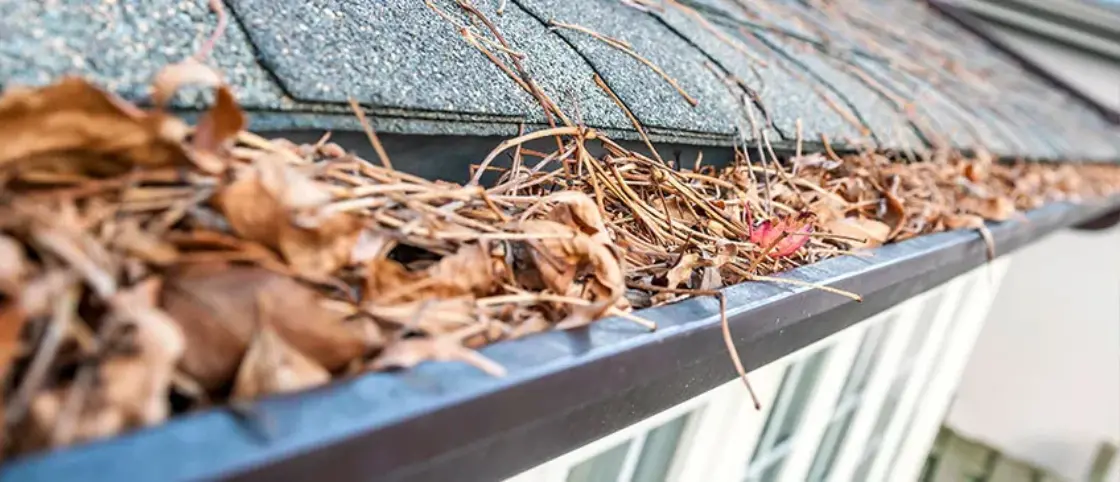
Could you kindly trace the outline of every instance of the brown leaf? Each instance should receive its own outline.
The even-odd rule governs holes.
[[[160,283],[153,278],[129,289],[116,293],[109,301],[111,309],[103,323],[130,328],[130,349],[122,353],[112,353],[95,368],[96,375],[80,369],[76,379],[68,385],[39,393],[32,401],[29,412],[32,424],[39,428],[31,433],[45,440],[31,443],[47,443],[58,446],[116,435],[123,430],[160,423],[168,417],[170,412],[168,397],[175,366],[185,350],[183,335],[176,323],[154,305]],[[69,411],[70,401],[75,397],[81,402],[77,411]]]
[[[219,191],[215,197],[215,203],[225,216],[232,230],[243,238],[275,248],[278,242],[282,225],[288,222],[288,213],[259,180],[256,170],[246,170],[239,173],[239,177]]]
[[[178,324],[162,310],[156,307],[161,284],[158,279],[152,278],[136,286],[118,293],[110,300],[112,311],[110,315],[117,318],[119,323],[131,324],[135,328],[133,339],[137,352],[125,356],[113,357],[105,361],[100,368],[107,402],[123,411],[125,422],[133,426],[151,425],[162,421],[169,415],[167,395],[175,368],[186,349],[184,335]]]
[[[469,244],[461,246],[457,252],[445,257],[425,271],[424,277],[430,280],[426,291],[440,297],[450,297],[464,295],[486,296],[493,293],[506,275],[507,269],[500,249],[493,252],[484,244]]]
[[[959,205],[962,210],[974,214],[978,215],[984,219],[996,221],[1006,221],[1015,215],[1017,211],[1013,202],[1007,198],[1003,197],[994,197],[985,199],[981,199],[973,197],[970,197],[960,200]]]
[[[690,252],[682,255],[678,261],[666,274],[666,287],[673,289],[679,288],[683,285],[688,288],[687,284],[698,267],[702,266],[703,263],[699,254]]]
[[[703,290],[714,290],[724,287],[724,282],[721,273],[721,269],[727,264],[732,262],[737,254],[738,248],[734,245],[730,243],[719,243],[717,249],[717,254],[710,260],[705,260],[698,289]]]
[[[419,300],[390,304],[383,304],[372,302],[363,305],[363,309],[378,320],[412,330],[419,330],[431,335],[435,335],[452,332],[473,324],[477,321],[474,299],[467,297]]]
[[[624,300],[625,282],[620,262],[611,250],[609,246],[595,241],[591,238],[564,225],[555,222],[542,220],[529,220],[522,223],[521,227],[524,232],[549,236],[529,242],[531,255],[543,281],[556,294],[571,295],[576,276],[586,272],[592,275],[590,289],[601,297],[611,301]]]
[[[404,369],[411,368],[425,361],[458,361],[467,363],[493,376],[498,377],[504,376],[506,372],[504,368],[473,350],[462,346],[459,338],[452,335],[444,335],[436,337],[423,337],[407,338],[391,344],[372,362],[371,367],[375,370]]]
[[[844,240],[853,248],[869,248],[879,246],[886,242],[891,230],[884,222],[863,218],[839,218],[825,224],[824,229],[832,234],[865,240],[861,242]]]
[[[278,250],[296,271],[311,278],[319,279],[348,264],[362,228],[362,224],[358,218],[346,213],[339,213],[315,220],[314,224],[307,226],[294,225],[295,211],[317,208],[330,200],[330,194],[324,187],[276,158],[264,157],[257,160],[252,168],[239,172],[239,178],[220,191],[216,197],[216,202],[235,232],[243,237]]]
[[[591,237],[595,242],[606,244],[611,242],[608,230],[603,221],[602,214],[594,201],[587,195],[578,191],[562,191],[546,197],[545,201],[558,203],[550,212],[549,216],[552,220],[572,227]]]
[[[39,167],[38,162],[49,160],[53,168],[62,172],[86,173],[107,175],[125,172],[133,166],[153,167],[184,164],[188,159],[180,144],[188,132],[184,123],[161,113],[146,113],[118,98],[80,79],[68,78],[52,85],[38,89],[10,89],[0,99],[0,132],[4,132],[6,141],[0,144],[0,168],[16,162]]]
[[[361,230],[350,254],[349,265],[361,265],[373,260],[382,258],[387,255],[397,243],[391,236],[379,230],[366,228]]]
[[[216,174],[226,171],[230,159],[227,154],[228,149],[232,144],[237,135],[246,126],[246,116],[237,104],[229,87],[221,86],[216,89],[216,102],[201,118],[196,126],[192,142],[194,149],[191,153],[191,159],[199,168],[206,172]]]
[[[256,333],[240,365],[233,387],[232,398],[236,400],[244,400],[267,394],[297,391],[327,383],[330,379],[330,373],[321,366],[301,353],[286,342],[270,327],[265,325]]]
[[[353,249],[357,242],[363,224],[358,218],[347,214],[339,214],[330,217],[312,229],[304,229],[288,223],[281,224],[281,228],[277,246],[280,252],[292,267],[299,273],[312,278],[319,278],[328,276],[349,263]]]
[[[259,268],[215,264],[190,267],[168,277],[162,296],[162,304],[184,330],[189,347],[180,367],[210,391],[231,381],[255,331],[258,300],[264,300],[272,309],[262,315],[261,322],[269,325],[289,344],[328,370],[338,370],[379,345],[381,337],[375,325],[365,320],[345,320],[351,314],[328,304],[319,294],[290,278]]]

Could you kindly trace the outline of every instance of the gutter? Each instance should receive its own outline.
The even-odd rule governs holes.
[[[706,297],[639,312],[661,327],[651,334],[619,319],[606,319],[582,330],[548,332],[483,348],[481,353],[510,369],[507,378],[492,378],[460,363],[427,363],[400,373],[372,373],[307,392],[269,397],[242,408],[220,408],[174,418],[163,425],[96,442],[10,461],[0,473],[0,480],[42,481],[75,480],[95,481],[197,479],[253,480],[312,480],[487,481],[510,477],[736,378],[721,337],[718,302]],[[782,276],[834,286],[862,294],[862,304],[826,292],[762,283],[747,283],[725,288],[731,329],[747,370],[754,370],[988,262],[984,243],[973,230],[932,234],[877,248],[871,257],[837,257],[787,272]],[[1026,214],[1026,220],[989,224],[998,256],[1008,254],[1057,230],[1079,225],[1120,210],[1120,195],[1092,204],[1055,203]]]

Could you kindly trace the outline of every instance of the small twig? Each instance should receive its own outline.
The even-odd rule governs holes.
[[[638,132],[641,138],[654,157],[664,165],[664,161],[660,156],[658,152],[650,140],[642,125],[630,110],[598,74],[593,74],[593,79],[597,86],[605,92],[612,100],[624,113]]]
[[[372,126],[369,122],[362,108],[354,98],[348,98],[351,107],[358,119],[371,145],[376,152],[383,166],[388,169],[393,170],[394,169],[387,153],[383,147],[378,136]]]
[[[639,283],[630,283],[628,286],[649,291],[683,294],[695,296],[712,296],[717,298],[719,302],[721,327],[723,338],[737,373],[747,389],[756,410],[761,409],[761,404],[749,381],[745,369],[730,332],[729,321],[727,315],[726,299],[723,292],[716,290],[684,289],[661,287]]]
[[[214,30],[196,53],[193,57],[200,62],[204,62],[224,34],[227,27],[227,16],[222,4],[222,0],[209,0],[209,8],[217,15],[217,24]]]

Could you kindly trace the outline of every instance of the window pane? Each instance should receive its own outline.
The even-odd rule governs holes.
[[[789,367],[785,374],[769,416],[754,452],[748,471],[748,480],[753,481],[771,480],[779,475],[793,435],[797,430],[822,371],[827,355],[831,347],[815,352],[797,365]]]
[[[754,450],[751,460],[760,460],[762,456],[770,451],[771,445],[766,443],[768,441],[767,436],[773,432],[776,422],[776,415],[779,407],[776,404],[772,409],[765,423],[762,431]],[[788,390],[791,382],[791,374],[795,372],[795,366],[788,366],[785,370],[777,394],[773,399],[775,404],[780,403],[783,393]]]
[[[663,482],[669,470],[682,435],[689,419],[691,414],[685,414],[650,431],[646,437],[638,463],[631,481],[636,482]]]
[[[918,400],[920,404],[925,399],[934,375],[940,370],[953,336],[965,315],[964,311],[974,294],[976,278],[969,278],[961,291],[961,297],[947,328],[945,337],[935,356],[933,364],[929,368],[931,373],[926,379],[919,393]],[[901,445],[905,445],[911,436],[915,419],[912,415],[907,421],[902,432]],[[902,450],[896,450],[890,465],[893,471],[898,465]]]
[[[609,482],[617,479],[623,468],[627,453],[632,441],[626,441],[577,465],[570,470],[566,482]]]
[[[785,458],[779,460],[774,463],[762,473],[760,477],[748,479],[749,482],[772,482],[777,481],[780,475],[782,467],[784,464]]]
[[[813,481],[825,480],[829,475],[838,453],[844,442],[862,398],[867,382],[883,354],[886,340],[894,323],[893,317],[869,328],[865,334],[842,391],[837,408],[816,452],[809,475],[808,480]]]
[[[860,465],[856,473],[856,480],[865,480],[872,463],[879,452],[883,437],[890,424],[895,417],[904,390],[910,380],[914,362],[932,327],[933,322],[941,305],[943,293],[938,293],[926,301],[913,332],[908,341],[903,365],[893,379],[877,417],[871,433],[865,445]]]
[[[818,352],[807,359],[792,396],[789,400],[787,408],[775,440],[775,446],[784,442],[794,433],[798,426],[810,399],[811,395],[817,384],[825,358],[826,349]]]
[[[849,410],[841,419],[830,424],[817,452],[808,479],[812,481],[824,481],[830,473],[839,451],[854,419],[855,410]]]

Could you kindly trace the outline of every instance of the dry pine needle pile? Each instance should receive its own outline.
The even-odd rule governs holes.
[[[427,360],[456,360],[500,376],[504,369],[473,350],[482,345],[550,329],[579,327],[606,316],[620,316],[653,330],[634,310],[698,295],[718,295],[718,288],[743,281],[776,281],[769,275],[828,257],[936,231],[983,227],[983,220],[1007,220],[1049,201],[1105,197],[1118,192],[1120,172],[1112,166],[1009,164],[950,156],[931,162],[907,163],[870,153],[859,155],[809,154],[757,167],[741,156],[731,167],[676,166],[624,148],[591,129],[564,125],[504,141],[476,170],[473,182],[462,185],[419,178],[394,169],[385,155],[379,164],[357,158],[325,139],[313,146],[265,139],[243,131],[247,121],[227,88],[215,82],[215,103],[192,127],[158,107],[183,83],[208,77],[199,65],[188,62],[169,67],[154,84],[155,109],[144,110],[76,78],[38,89],[9,89],[0,99],[0,342],[5,450],[7,455],[109,436],[128,429],[159,423],[177,412],[315,386],[371,370],[408,367]],[[555,138],[558,148],[550,154],[523,149],[520,144],[538,138]],[[482,186],[483,173],[498,180]],[[592,157],[591,144],[606,154]]]

